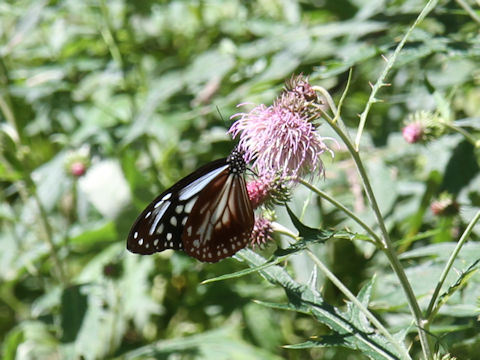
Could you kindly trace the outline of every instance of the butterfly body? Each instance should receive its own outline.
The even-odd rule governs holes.
[[[246,165],[242,155],[239,151],[235,150],[226,158],[217,160],[205,165],[181,180],[154,199],[139,216],[132,227],[127,242],[127,249],[134,253],[145,254],[152,254],[166,249],[183,250],[190,256],[205,262],[216,262],[235,253],[247,245],[254,222],[253,210],[247,192],[244,176]]]

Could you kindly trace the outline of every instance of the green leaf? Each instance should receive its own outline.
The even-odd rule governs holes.
[[[473,145],[469,142],[463,139],[456,147],[453,151],[447,165],[442,185],[440,191],[447,191],[455,196],[480,172],[480,168],[475,155]],[[458,174],[462,174],[462,176],[458,176]]]
[[[322,243],[329,239],[333,236],[334,232],[332,231],[325,230],[312,228],[305,225],[301,222],[291,210],[287,204],[286,206],[287,211],[293,224],[298,231],[301,238],[306,242],[318,242]],[[298,246],[305,246],[303,244]]]
[[[345,336],[335,335],[330,335],[328,336],[323,336],[319,337],[319,340],[312,340],[292,345],[286,345],[282,347],[292,349],[306,349],[324,347],[329,347],[342,346],[346,347]]]
[[[236,278],[244,276],[249,274],[254,273],[267,268],[271,266],[281,262],[287,257],[278,257],[261,265],[249,268],[232,273],[223,275],[206,280],[201,283],[205,284],[213,282]],[[237,253],[236,257],[241,257],[241,253],[245,250],[244,249]]]
[[[480,259],[478,259],[469,266],[466,270],[461,273],[455,283],[450,286],[445,292],[440,295],[433,311],[435,313],[444,305],[455,292],[465,287],[471,277],[475,274],[479,267],[478,264],[480,261]]]
[[[290,304],[284,304],[268,302],[257,300],[253,300],[257,303],[266,307],[273,308],[273,309],[282,310],[293,311],[305,314],[309,314],[310,313],[306,308],[304,312],[299,308]]]
[[[296,220],[292,219],[292,221],[296,221],[301,229],[302,233],[306,234],[312,238],[303,238],[291,244],[286,249],[278,248],[267,262],[258,266],[251,266],[250,268],[241,270],[230,274],[226,274],[203,281],[202,284],[206,284],[208,283],[241,277],[267,268],[273,265],[275,265],[287,259],[291,255],[295,254],[307,248],[308,245],[314,243],[322,243],[333,237],[338,238],[349,238],[347,239],[360,238],[365,240],[365,236],[350,233],[345,231],[336,232],[327,230],[319,230],[307,227],[298,220],[292,212],[291,214]],[[241,258],[242,250],[235,256]]]
[[[273,266],[260,271],[260,274],[271,283],[281,285],[285,291],[289,301],[288,309],[294,309],[301,312],[310,312],[317,320],[330,328],[334,334],[331,335],[343,340],[338,344],[353,349],[357,349],[361,351],[372,359],[399,359],[400,357],[393,348],[391,344],[382,336],[374,332],[367,332],[358,327],[355,323],[350,320],[352,314],[345,313],[333,306],[327,304],[318,292],[294,281],[284,269],[278,266]],[[244,259],[254,266],[264,263],[265,259],[249,250],[244,250],[241,255]],[[369,284],[361,291],[360,295],[363,302],[368,301],[371,289],[371,284]]]
[[[371,332],[372,328],[368,320],[365,315],[360,309],[351,302],[347,302],[347,314],[351,322],[360,329],[365,332]],[[363,286],[357,296],[357,298],[362,304],[366,308],[368,308],[373,286],[375,281],[375,276]]]
[[[477,131],[480,130],[480,118],[467,118],[463,119],[454,121],[454,125],[462,127],[471,128],[477,130]]]
[[[61,299],[61,326],[63,331],[62,336],[62,342],[73,342],[76,338],[81,327],[87,310],[87,296],[81,292],[82,285],[76,285],[66,288],[63,292]]]
[[[245,306],[244,311],[245,321],[248,329],[252,335],[256,343],[263,349],[268,349],[269,351],[273,351],[281,345],[282,341],[282,336],[278,329],[276,320],[277,316],[275,316],[274,312],[264,308],[254,303],[250,303]]]
[[[450,257],[450,255],[455,248],[457,244],[456,242],[449,242],[445,243],[432,244],[420,247],[406,252],[400,255],[400,259],[404,260],[420,258],[425,257],[430,257],[435,259],[440,262],[445,261]],[[474,262],[477,258],[477,256],[480,252],[480,243],[476,242],[469,242],[464,245],[459,255],[459,259],[469,262]]]
[[[72,236],[69,242],[73,245],[82,246],[80,247],[94,245],[103,242],[109,242],[118,239],[118,235],[116,229],[114,221],[105,220],[97,222],[92,222],[84,224],[72,228]]]
[[[200,359],[218,359],[225,360],[229,359],[242,360],[249,360],[253,359],[260,360],[280,360],[281,358],[262,349],[254,347],[241,340],[232,327],[225,327],[220,329],[206,332],[186,337],[180,337],[175,339],[159,341],[153,343],[136,349],[123,354],[122,358],[127,360],[132,359],[149,358],[153,357],[158,358],[166,358],[170,353],[178,356],[182,355]]]

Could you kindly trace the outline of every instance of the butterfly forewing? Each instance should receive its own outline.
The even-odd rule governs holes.
[[[228,167],[226,159],[221,159],[205,165],[181,180],[154,199],[139,216],[132,227],[127,240],[127,249],[132,252],[147,255],[167,249],[182,250],[183,246],[181,238],[184,226],[190,213],[200,194],[207,184],[217,177]]]
[[[231,256],[247,245],[254,223],[253,210],[246,190],[245,181],[242,173],[238,171],[232,172],[230,168],[226,170],[208,184],[200,194],[187,219],[182,236],[184,251],[189,255],[201,261],[216,262],[226,257]]]

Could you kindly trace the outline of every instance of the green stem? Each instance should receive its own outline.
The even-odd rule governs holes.
[[[377,93],[383,86],[389,86],[389,84],[383,82],[395,63],[397,58],[405,44],[410,34],[414,29],[437,4],[438,0],[430,0],[422,10],[415,21],[405,34],[392,55],[387,61],[387,63],[376,83],[372,86],[372,90],[364,110],[363,111],[360,116],[360,120],[355,141],[355,149],[358,150],[359,148],[361,138],[368,114],[372,105],[380,100],[376,98]]]
[[[371,227],[364,222],[349,209],[326,193],[302,179],[300,179],[300,183],[305,186],[312,191],[332,204],[336,207],[344,212],[351,218],[356,222],[373,237],[376,242],[380,245],[383,244],[381,240]]]
[[[313,260],[316,265],[327,277],[349,300],[359,308],[362,313],[363,313],[385,338],[393,345],[402,356],[402,359],[411,359],[411,358],[402,345],[396,340],[392,336],[388,331],[371,312],[367,309],[343,283],[323,264],[321,260],[317,257],[307,248],[307,253],[309,257]]]
[[[426,312],[427,324],[431,323],[433,313],[433,309],[436,302],[441,289],[449,272],[450,271],[457,256],[463,246],[466,242],[472,232],[475,225],[480,219],[480,211],[478,211],[469,224],[462,235],[450,257],[447,262],[438,282],[435,289]]]
[[[386,255],[394,272],[397,276],[406,296],[411,311],[415,319],[423,352],[425,359],[429,360],[433,359],[432,354],[425,329],[423,328],[424,324],[423,316],[410,283],[396,254],[387,230],[375,196],[362,161],[358,152],[350,141],[347,135],[334,123],[328,119],[325,119],[344,142],[352,156],[356,165],[363,183],[366,194],[376,218],[382,235],[382,249]]]
[[[41,202],[35,189],[34,191],[33,189],[32,194],[35,201],[39,210],[39,218],[45,234],[45,238],[49,246],[50,250],[50,255],[52,259],[56,274],[61,283],[66,287],[68,283],[64,271],[58,256],[56,247],[53,240],[53,232],[50,223],[49,224],[47,213]]]
[[[468,13],[473,20],[480,24],[480,16],[472,9],[468,3],[463,0],[456,0],[459,5]]]
[[[341,116],[341,110],[349,88],[351,81],[352,73],[352,69],[350,69],[346,85],[344,90],[338,103],[338,109],[332,98],[328,91],[324,88],[320,86],[312,86],[313,90],[321,93],[326,100],[329,107],[334,114],[334,119],[333,117],[332,122],[338,122],[342,130],[348,135],[345,124]],[[329,117],[329,115],[325,113],[324,109],[319,105],[319,110],[325,115],[323,116]]]
[[[57,277],[62,284],[66,285],[67,281],[53,241],[53,232],[48,219],[47,213],[41,202],[36,190],[35,184],[32,179],[26,156],[22,151],[18,151],[17,158],[22,164],[25,171],[24,181],[28,185],[26,190],[23,182],[17,182],[17,186],[22,199],[26,204],[28,195],[27,190],[28,188],[32,189],[31,193],[39,211],[39,220],[41,227],[44,231],[45,239],[49,247],[51,256]],[[15,131],[15,136],[11,137],[19,149],[21,148],[22,144],[21,134],[18,130],[17,118],[16,118],[14,109],[10,105],[1,95],[0,97],[0,109],[11,126]],[[5,75],[7,71],[0,57],[0,68]],[[8,75],[3,76],[8,80]],[[8,97],[8,91],[5,92]],[[7,85],[3,84],[6,89]]]
[[[480,148],[480,140],[478,140],[471,135],[466,131],[460,127],[446,121],[441,121],[440,123],[445,126],[454,131],[459,133],[465,137],[475,148]]]
[[[101,30],[101,34],[106,44],[113,59],[118,65],[120,69],[124,70],[124,65],[121,53],[116,43],[113,31],[113,27],[110,21],[108,8],[104,0],[100,0],[99,3],[105,26]]]

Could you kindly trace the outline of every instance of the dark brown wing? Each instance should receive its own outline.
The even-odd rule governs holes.
[[[150,203],[138,217],[131,229],[127,241],[127,249],[132,252],[144,255],[152,254],[167,249],[182,250],[183,246],[181,239],[181,235],[188,216],[199,195],[204,189],[206,185],[216,177],[221,175],[228,166],[226,159],[220,159],[203,166],[179,181],[161,194]]]
[[[243,174],[230,172],[227,168],[203,189],[191,211],[183,230],[182,236],[183,248],[187,254],[203,262],[216,262],[224,258],[231,256],[248,244],[250,235],[254,224],[254,216],[252,207],[249,199]]]

